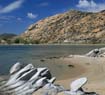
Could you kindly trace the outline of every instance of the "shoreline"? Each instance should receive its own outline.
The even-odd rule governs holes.
[[[48,46],[53,45],[72,45],[79,46],[77,45],[84,46],[89,46],[87,45],[91,46],[96,45],[94,46],[104,45],[105,45],[105,44],[48,44],[44,43],[46,44],[0,44],[0,46],[29,46],[40,45],[38,46],[43,45],[50,45]]]
[[[66,66],[67,71],[62,74],[64,75],[60,76],[64,78],[60,79],[56,77],[57,79],[55,83],[55,84],[59,84],[63,86],[64,86],[65,89],[70,89],[69,85],[72,81],[82,77],[87,77],[88,79],[88,80],[87,84],[83,87],[84,89],[84,90],[88,91],[92,92],[90,91],[94,91],[96,92],[100,95],[105,95],[105,59],[104,57],[100,58],[102,57],[95,58],[91,57],[83,57],[73,55],[75,56],[71,57],[67,57],[56,59],[48,59],[44,62],[46,62],[50,61],[52,65],[53,61],[54,62],[56,63],[53,63],[57,65],[64,64],[63,66]],[[41,95],[38,93],[40,93],[39,89],[36,93],[35,91],[35,94],[32,95]],[[58,95],[63,95],[63,93],[59,93]]]

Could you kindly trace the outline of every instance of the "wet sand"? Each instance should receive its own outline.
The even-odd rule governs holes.
[[[84,90],[92,92],[90,91],[94,92],[93,91],[98,93],[100,95],[105,95],[105,58],[94,58],[90,57],[76,56],[71,56],[73,57],[68,57],[64,58],[56,59],[56,63],[57,61],[61,63],[59,64],[64,64],[68,66],[69,69],[67,69],[71,72],[67,73],[63,73],[63,75],[64,75],[62,79],[59,80],[58,78],[56,82],[55,83],[55,84],[59,84],[63,86],[67,89],[70,89],[69,84],[74,80],[81,77],[87,77],[88,79],[88,80],[87,84],[83,87],[84,89]],[[39,92],[40,94],[40,90],[38,91],[33,95],[40,95]],[[59,93],[59,95],[64,95],[63,93]]]

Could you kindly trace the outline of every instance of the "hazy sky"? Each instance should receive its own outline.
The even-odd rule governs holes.
[[[101,10],[105,10],[105,0],[0,0],[0,33],[14,33],[19,34],[25,31],[29,25],[34,23],[39,20],[49,16],[51,16],[58,13],[62,13],[68,10],[73,9],[81,10],[86,11],[97,12]]]

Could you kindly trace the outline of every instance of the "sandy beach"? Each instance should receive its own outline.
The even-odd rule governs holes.
[[[60,80],[57,79],[55,83],[55,84],[59,84],[63,86],[67,89],[70,89],[69,85],[73,80],[83,77],[87,77],[88,79],[88,80],[87,84],[83,87],[84,89],[84,90],[92,92],[91,91],[97,92],[100,95],[105,95],[105,58],[99,57],[101,58],[87,57],[79,56],[73,55],[75,56],[67,57],[58,59],[57,58],[55,62],[60,62],[68,66],[70,71],[70,73],[66,73],[64,74],[65,76],[66,77],[62,76],[64,77]],[[36,95],[40,95],[41,90],[40,92],[40,90],[35,93],[33,94]],[[63,93],[59,93],[59,95],[64,95]]]
[[[87,57],[76,55],[74,55],[72,56],[59,58],[45,59],[43,63],[44,65],[44,63],[48,63],[55,64],[60,66],[59,70],[56,69],[58,68],[52,68],[52,72],[53,74],[53,70],[57,70],[57,73],[61,75],[57,75],[60,77],[55,76],[56,78],[55,84],[59,84],[63,86],[66,89],[70,89],[69,85],[70,85],[71,82],[79,78],[83,77],[87,77],[88,79],[88,80],[87,84],[83,87],[85,91],[93,92],[93,91],[98,93],[100,95],[105,95],[105,58],[103,57]],[[39,93],[42,93],[42,90],[41,89],[39,90],[32,95],[42,95]],[[57,95],[64,95],[64,93],[60,93]],[[65,70],[65,71],[62,70],[66,69]],[[64,65],[59,65],[62,64]]]

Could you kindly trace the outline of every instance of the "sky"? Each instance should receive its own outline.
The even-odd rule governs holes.
[[[43,19],[47,17],[52,16],[56,14],[65,12],[69,10],[74,9],[83,11],[92,12],[98,12],[102,10],[105,10],[105,0],[0,0],[0,34],[5,33],[9,33],[20,34],[26,31],[27,28],[32,24],[38,21],[39,20]]]

